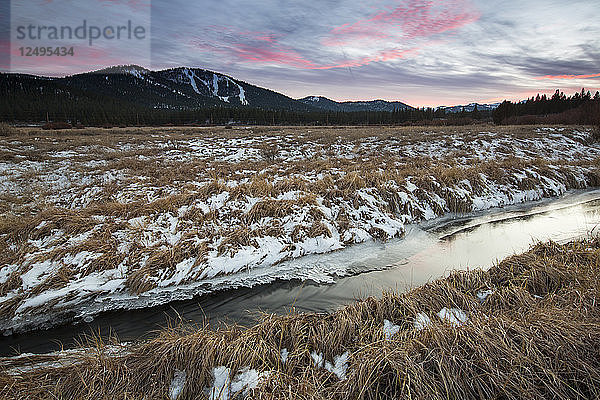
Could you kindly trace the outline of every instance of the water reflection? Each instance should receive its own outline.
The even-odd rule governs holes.
[[[247,326],[255,320],[259,311],[285,313],[291,310],[325,312],[331,311],[358,298],[381,295],[382,290],[404,291],[445,275],[451,270],[480,267],[487,268],[507,256],[527,250],[529,246],[537,241],[553,240],[560,242],[587,235],[595,230],[600,221],[600,191],[593,191],[531,206],[494,210],[478,216],[447,217],[431,223],[410,227],[404,238],[383,243],[371,243],[350,248],[337,254],[320,256],[317,262],[327,263],[346,263],[355,275],[337,279],[333,285],[319,285],[306,281],[277,282],[249,289],[228,290],[203,296],[194,300],[178,302],[146,310],[120,311],[100,315],[91,323],[59,327],[48,331],[23,334],[0,339],[1,355],[14,354],[15,350],[27,352],[44,352],[59,349],[61,344],[71,348],[83,335],[92,332],[105,336],[115,334],[122,340],[131,340],[144,337],[174,321],[203,325],[234,321]]]

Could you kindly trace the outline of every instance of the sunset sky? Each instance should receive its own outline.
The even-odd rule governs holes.
[[[225,1],[155,0],[150,4],[143,0],[93,0],[97,7],[120,7],[119,12],[137,15],[151,9],[151,63],[144,66],[156,69],[181,66],[199,67],[224,73],[245,81],[281,92],[295,98],[311,95],[321,95],[337,100],[365,100],[374,99],[399,100],[415,106],[460,104],[473,101],[492,102],[507,98],[515,101],[540,92],[549,93],[558,88],[568,93],[584,88],[596,91],[600,86],[600,8],[597,0],[561,1],[544,0],[518,1],[449,0],[443,1],[322,0],[310,2],[277,0]],[[94,69],[104,63],[130,64],[137,49],[133,47],[118,56],[89,58],[86,63],[74,63],[52,70],[46,65],[32,65],[15,72],[28,72],[58,75]],[[67,1],[49,0],[29,0],[20,7],[36,7],[43,16],[45,7]],[[74,22],[94,12],[89,8],[63,8]]]

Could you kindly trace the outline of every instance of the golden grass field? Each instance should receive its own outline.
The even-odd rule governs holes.
[[[597,133],[590,127],[480,126],[458,127],[310,127],[160,128],[127,128],[50,131],[22,127],[0,138],[0,321],[5,332],[53,325],[55,317],[73,318],[115,308],[147,306],[173,300],[167,292],[181,296],[201,286],[206,291],[257,271],[272,271],[269,279],[276,279],[280,266],[287,260],[309,254],[328,252],[368,240],[384,240],[404,234],[404,225],[450,213],[462,213],[560,195],[566,191],[600,185],[600,146],[596,143]],[[103,309],[84,307],[101,304]]]

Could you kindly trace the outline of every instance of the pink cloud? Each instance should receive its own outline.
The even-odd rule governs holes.
[[[311,69],[322,69],[347,68],[364,66],[374,62],[378,62],[387,61],[404,58],[417,52],[417,48],[408,49],[406,50],[400,49],[378,50],[374,55],[360,58],[339,63],[327,65],[317,66]]]
[[[207,51],[225,55],[237,61],[243,61],[261,63],[278,63],[303,68],[311,68],[317,66],[310,61],[307,60],[296,51],[279,43],[279,39],[277,35],[272,33],[243,31],[236,31],[228,27],[221,27],[213,26],[209,29],[216,32],[225,33],[223,40],[216,41],[198,40],[194,40],[190,43],[197,48]]]
[[[370,55],[326,63],[307,58],[298,51],[281,43],[282,36],[269,32],[238,31],[232,27],[216,26],[207,27],[207,33],[202,40],[195,40],[191,43],[199,49],[225,55],[231,60],[266,64],[271,63],[291,66],[306,69],[326,69],[358,67],[375,62],[382,62],[404,58],[416,52],[418,48],[435,42],[431,36],[459,28],[478,19],[480,14],[470,5],[469,0],[451,0],[439,4],[433,1],[409,0],[407,3],[389,10],[377,11],[371,17],[331,29],[328,36],[321,43],[327,47],[351,43],[361,49],[360,41],[368,41],[368,48],[364,47],[362,52]],[[404,43],[403,48],[393,43]],[[428,39],[415,42],[419,37]]]
[[[327,64],[319,64],[305,58],[296,51],[285,46],[279,44],[277,40],[270,36],[265,38],[254,37],[257,43],[244,43],[218,44],[196,41],[191,42],[194,46],[200,49],[211,52],[225,55],[237,61],[241,61],[259,63],[274,63],[306,69],[324,70],[338,68],[360,67],[369,64],[373,62],[393,60],[405,57],[416,52],[416,48],[406,49],[394,49],[380,50],[369,56]]]
[[[534,78],[538,80],[549,79],[565,79],[569,80],[578,79],[583,79],[600,78],[600,73],[596,74],[592,74],[574,75],[548,75]]]
[[[326,45],[339,45],[363,39],[373,40],[394,39],[401,39],[408,40],[426,37],[457,29],[475,21],[480,18],[480,13],[466,0],[453,0],[444,2],[434,1],[410,0],[405,3],[390,10],[382,11],[368,18],[334,28],[330,31],[331,36],[322,42]]]
[[[404,57],[416,52],[416,48],[406,49],[386,49],[376,51],[373,55],[326,64],[315,62],[304,57],[297,51],[280,43],[278,35],[271,33],[243,31],[236,31],[229,27],[211,26],[211,30],[226,34],[222,36],[225,40],[216,41],[204,40],[192,40],[191,44],[201,50],[224,55],[236,61],[259,63],[274,63],[306,69],[317,69],[322,70],[338,68],[358,67],[379,61],[387,61]]]

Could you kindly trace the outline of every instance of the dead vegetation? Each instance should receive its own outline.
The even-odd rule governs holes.
[[[600,185],[600,148],[593,143],[592,133],[585,127],[552,127],[550,131],[531,126],[495,127],[493,132],[484,132],[485,126],[460,127],[355,127],[333,128],[312,127],[208,128],[126,128],[49,131],[18,128],[17,133],[0,141],[0,166],[4,173],[0,198],[0,268],[9,266],[13,269],[0,284],[0,296],[13,296],[0,305],[0,319],[11,319],[20,304],[37,293],[63,288],[67,278],[82,279],[92,274],[123,269],[125,284],[118,289],[139,295],[176,275],[178,264],[187,260],[191,268],[183,283],[204,275],[207,257],[234,257],[240,249],[256,250],[261,239],[278,239],[283,249],[276,262],[288,259],[301,242],[320,237],[348,245],[370,238],[385,240],[402,234],[401,228],[381,229],[385,225],[414,222],[452,212],[472,212],[478,198],[497,197],[500,205],[521,199],[512,197],[516,191],[531,191],[523,200],[560,195],[566,190]],[[32,288],[25,288],[20,276],[46,260],[53,264]],[[91,257],[79,265],[66,263],[84,252]]]
[[[264,315],[258,324],[249,328],[229,326],[214,330],[204,327],[184,327],[165,330],[153,339],[121,348],[116,355],[113,347],[96,342],[90,350],[67,355],[62,364],[48,366],[48,361],[57,362],[57,357],[30,357],[1,360],[0,395],[7,399],[102,399],[106,398],[165,399],[176,371],[185,371],[187,378],[179,399],[205,398],[204,388],[212,386],[214,366],[226,366],[233,372],[248,367],[270,374],[247,398],[266,399],[446,399],[450,398],[471,399],[492,398],[515,399],[590,399],[600,397],[600,314],[597,299],[600,288],[600,239],[590,239],[563,245],[552,243],[538,244],[526,253],[508,258],[487,271],[459,272],[404,294],[385,293],[380,299],[367,298],[329,315],[305,314],[282,316]],[[341,380],[331,372],[315,366],[311,353],[321,353],[327,361],[347,351],[349,355],[346,379]],[[443,321],[436,315],[444,306],[464,310],[469,320],[457,327]],[[420,313],[428,315],[432,321],[422,330],[415,329],[415,316]],[[398,332],[387,340],[383,327],[385,319],[397,325]],[[283,348],[290,353],[284,363],[281,356]],[[483,291],[490,291],[483,301],[478,295]]]
[[[0,136],[9,136],[14,135],[18,133],[18,130],[11,126],[5,123],[0,123]]]

